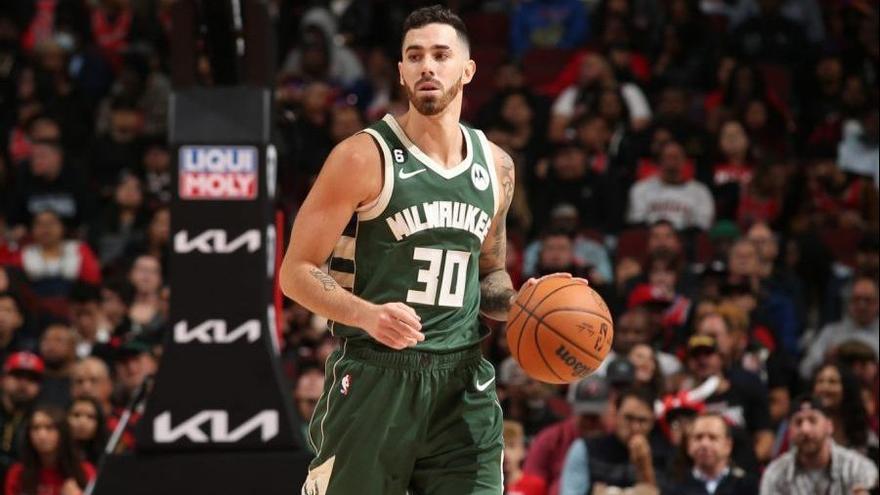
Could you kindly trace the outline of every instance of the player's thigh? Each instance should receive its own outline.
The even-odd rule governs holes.
[[[324,393],[317,406],[310,425],[310,437],[317,454],[311,464],[308,476],[302,491],[303,495],[337,495],[379,493],[391,495],[403,495],[413,463],[414,446],[418,433],[406,407],[412,394],[410,385],[394,370],[372,367],[362,362],[346,359],[337,353],[328,362]]]
[[[503,415],[495,394],[494,367],[484,359],[479,365],[451,381],[448,390],[438,393],[439,402],[432,414],[426,441],[416,462],[410,487],[413,495],[501,495],[503,490],[502,473],[503,440],[502,435]]]

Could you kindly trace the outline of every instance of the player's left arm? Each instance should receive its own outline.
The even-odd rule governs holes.
[[[496,145],[491,143],[498,183],[500,205],[485,239],[482,244],[479,260],[479,271],[481,291],[480,313],[494,320],[505,321],[513,298],[516,294],[510,277],[506,270],[506,217],[514,194],[515,170],[513,161],[509,154]]]

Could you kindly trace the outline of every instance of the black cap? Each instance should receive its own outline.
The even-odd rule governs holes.
[[[807,394],[803,394],[794,399],[791,404],[791,411],[790,416],[793,417],[796,413],[812,410],[819,412],[829,418],[829,414],[827,409],[820,399],[812,395]]]
[[[708,350],[711,352],[717,352],[717,343],[714,337],[707,335],[697,334],[699,335],[694,335],[688,340],[687,347],[687,353],[692,354],[699,350]]]
[[[115,360],[123,360],[141,355],[147,353],[152,354],[152,346],[146,339],[140,336],[136,336],[128,339],[121,343],[116,349],[114,353]]]
[[[611,385],[617,387],[626,387],[632,384],[635,380],[635,369],[633,364],[628,359],[622,358],[617,358],[609,363],[606,372],[606,378]]]
[[[607,381],[602,376],[592,375],[571,385],[568,391],[568,400],[575,414],[601,414],[607,409],[609,398],[609,389]]]

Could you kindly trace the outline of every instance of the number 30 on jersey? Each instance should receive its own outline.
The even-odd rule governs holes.
[[[450,307],[461,307],[463,304],[467,270],[470,259],[470,252],[437,249],[433,248],[415,247],[413,254],[413,260],[429,262],[427,268],[419,270],[417,281],[426,285],[423,290],[408,290],[405,302]]]

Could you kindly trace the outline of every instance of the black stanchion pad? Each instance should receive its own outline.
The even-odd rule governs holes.
[[[93,495],[297,495],[307,475],[307,466],[313,455],[304,451],[267,451],[260,452],[163,454],[159,455],[114,455],[107,458]]]

